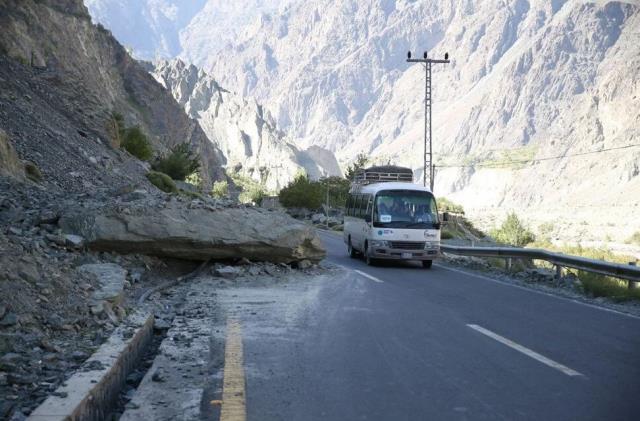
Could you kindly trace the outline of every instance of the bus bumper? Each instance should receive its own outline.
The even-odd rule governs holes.
[[[443,257],[439,249],[410,250],[396,249],[385,247],[370,247],[369,254],[370,252],[370,257],[377,259],[402,260],[433,260]]]

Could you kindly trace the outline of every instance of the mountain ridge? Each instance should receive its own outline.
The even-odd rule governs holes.
[[[340,170],[335,158],[317,159],[313,154],[298,148],[290,143],[285,133],[277,127],[269,111],[253,99],[240,96],[220,86],[215,79],[202,70],[193,65],[187,65],[180,59],[157,62],[152,74],[163,86],[169,90],[191,118],[199,121],[208,138],[224,154],[226,171],[250,178],[271,192],[277,192],[291,181],[301,172],[306,172],[313,180],[328,175],[339,175]]]

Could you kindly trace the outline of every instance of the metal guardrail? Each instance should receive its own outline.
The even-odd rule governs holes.
[[[512,258],[517,258],[535,260],[544,260],[556,265],[557,268],[566,267],[613,277],[627,280],[633,282],[640,282],[640,267],[628,263],[628,265],[587,258],[562,254],[540,249],[512,248],[513,247],[474,247],[452,246],[441,244],[441,252],[460,255],[479,257]]]

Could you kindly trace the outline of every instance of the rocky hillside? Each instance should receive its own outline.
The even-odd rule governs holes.
[[[640,143],[640,99],[639,94],[640,44],[636,43],[640,17],[640,6],[635,2],[513,0],[509,1],[354,0],[343,2],[324,0],[313,2],[296,1],[276,13],[264,14],[242,30],[233,43],[220,50],[217,44],[208,49],[183,38],[180,54],[215,74],[224,87],[254,97],[273,113],[279,127],[288,132],[299,147],[317,145],[335,152],[342,164],[364,151],[384,162],[389,160],[421,169],[424,71],[418,66],[404,63],[407,49],[421,55],[425,48],[433,56],[451,55],[451,64],[434,67],[434,146],[437,166],[436,189],[439,195],[449,195],[490,227],[505,211],[514,210],[529,218],[535,227],[545,221],[558,225],[564,238],[624,239],[640,228],[637,218],[630,217],[640,209],[640,148],[614,149]],[[204,34],[216,17],[200,12],[188,23],[188,32]]]
[[[162,192],[146,179],[150,165],[137,159],[119,146],[121,124],[113,113],[122,114],[125,127],[138,126],[148,135],[156,154],[177,144],[187,142],[199,154],[204,185],[225,177],[221,152],[211,143],[197,121],[190,119],[181,105],[103,28],[93,24],[81,0],[12,0],[0,2],[0,196],[0,420],[22,420],[74,372],[103,369],[85,361],[131,313],[139,309],[141,296],[195,268],[187,260],[215,260],[219,269],[238,262],[249,265],[249,259],[274,262],[263,266],[279,270],[308,267],[325,256],[314,230],[282,213],[241,205],[229,199],[217,199],[191,191]],[[245,269],[229,268],[227,272],[240,273]]]
[[[269,112],[253,99],[241,97],[223,88],[209,75],[193,65],[187,65],[178,59],[170,61],[162,61],[156,65],[153,76],[172,93],[179,104],[183,106],[189,116],[199,122],[209,139],[221,150],[226,162],[225,166],[228,173],[236,173],[263,185],[268,190],[274,192],[285,186],[301,171],[306,171],[313,179],[324,175],[337,175],[340,170],[337,162],[329,151],[326,159],[319,158],[317,164],[311,153],[300,150],[291,144],[283,132],[279,130]]]
[[[0,81],[2,87],[0,98],[0,125],[14,144],[21,158],[33,161],[42,171],[46,181],[54,182],[66,189],[85,190],[92,186],[110,186],[136,181],[144,182],[142,175],[146,172],[141,163],[114,147],[116,140],[113,113],[123,114],[127,126],[139,125],[149,135],[156,153],[162,153],[175,144],[189,142],[200,155],[204,178],[206,182],[223,177],[221,155],[209,141],[197,122],[191,120],[166,90],[147,73],[104,28],[92,24],[90,17],[81,0],[49,1],[4,1],[0,6]]]

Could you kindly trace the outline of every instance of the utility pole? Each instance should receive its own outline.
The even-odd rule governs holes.
[[[329,228],[329,181],[328,176],[326,180],[327,185],[326,196],[326,225],[327,231]]]
[[[431,82],[432,78],[432,64],[446,64],[450,63],[448,52],[444,54],[444,60],[428,58],[428,52],[424,51],[422,59],[416,59],[412,58],[411,50],[407,54],[407,62],[412,63],[423,63],[425,66],[425,107],[424,130],[424,155],[423,178],[423,185],[427,187],[427,170],[429,174],[429,185],[432,192],[434,188],[434,172],[432,142],[432,86]]]

